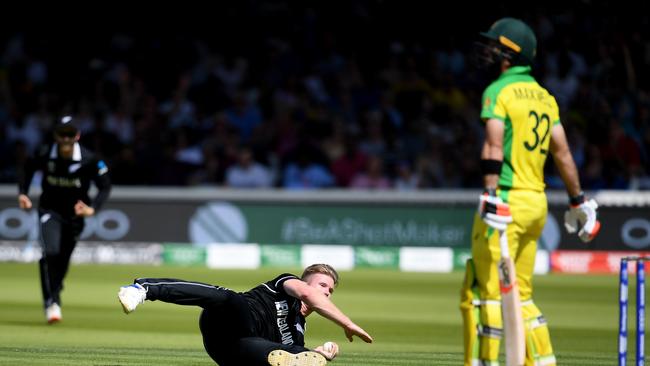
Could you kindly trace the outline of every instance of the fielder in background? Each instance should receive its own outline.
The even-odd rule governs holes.
[[[301,278],[285,273],[246,292],[240,293],[218,286],[175,279],[153,278],[137,278],[132,285],[122,287],[117,295],[125,313],[130,313],[146,300],[153,301],[157,300],[180,305],[199,306],[203,308],[199,321],[199,327],[202,334],[204,347],[211,358],[220,366],[321,366],[338,355],[339,346],[332,342],[328,342],[311,350],[304,347],[304,335],[306,328],[306,317],[314,311],[342,327],[349,342],[356,336],[369,343],[373,341],[371,336],[339,310],[330,299],[339,280],[339,274],[328,264],[314,264],[304,270]]]
[[[536,51],[536,37],[528,25],[518,19],[504,18],[494,23],[477,44],[476,59],[496,79],[483,91],[481,117],[485,125],[485,139],[481,155],[485,190],[481,196],[472,231],[472,259],[467,261],[465,277],[461,292],[461,312],[463,317],[465,365],[494,365],[498,363],[499,346],[503,333],[503,324],[497,263],[500,258],[499,231],[506,231],[509,251],[514,261],[522,306],[526,341],[526,365],[555,365],[556,363],[545,318],[533,301],[532,278],[538,241],[546,221],[547,207],[543,170],[548,153],[552,155],[568,192],[570,208],[565,215],[565,226],[570,233],[578,231],[581,239],[586,242],[594,238],[600,229],[596,213],[597,205],[594,200],[587,200],[581,189],[577,170],[569,148],[555,98],[531,76],[531,67]]]
[[[68,269],[71,256],[84,226],[84,218],[94,215],[108,197],[111,187],[106,164],[92,153],[79,144],[80,132],[74,125],[71,117],[64,117],[54,130],[54,143],[41,148],[38,154],[28,160],[18,181],[19,185],[18,205],[25,210],[32,209],[32,202],[28,195],[32,179],[36,171],[42,171],[41,193],[38,209],[42,250],[42,257],[39,262],[42,293],[47,322],[51,324],[62,320],[60,293],[63,288],[63,281]],[[87,194],[92,181],[99,190],[93,202]]]

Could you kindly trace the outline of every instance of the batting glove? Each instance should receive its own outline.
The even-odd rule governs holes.
[[[597,219],[597,211],[598,205],[594,199],[585,200],[584,194],[580,194],[580,195],[571,199],[570,208],[566,211],[564,216],[565,222],[565,227],[568,233],[572,234],[578,231],[578,235],[583,242],[588,242],[596,237],[601,227],[600,223]]]
[[[486,224],[495,229],[501,231],[505,231],[507,227],[507,224],[512,222],[512,218],[508,204],[503,202],[501,198],[496,195],[496,190],[492,189],[486,189],[480,197],[478,211],[481,217]]]

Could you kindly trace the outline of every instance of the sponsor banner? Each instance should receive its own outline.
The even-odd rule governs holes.
[[[90,263],[113,264],[147,264],[158,265],[162,263],[162,244],[156,243],[93,242],[80,241],[76,246],[71,259],[71,263]],[[42,251],[39,243],[31,241],[0,241],[0,262],[34,262],[40,260]]]
[[[596,253],[592,251],[555,251],[551,257],[551,266],[553,272],[568,273],[588,273],[590,270],[590,266],[594,256],[597,255],[605,257],[607,254],[606,252]]]
[[[211,244],[207,246],[207,266],[210,268],[248,269],[256,269],[260,267],[261,261],[260,262],[261,252],[259,244]]]
[[[31,241],[30,242],[20,241],[0,241],[0,262],[26,262],[26,263],[38,261],[41,257],[41,248],[39,243]]]
[[[105,208],[86,220],[85,229],[81,236],[82,240],[92,241],[193,243],[203,245],[214,243],[328,244],[362,246],[404,246],[469,248],[472,220],[476,205],[465,202],[452,205],[403,203],[399,201],[384,203],[336,201],[332,203],[320,201],[312,202],[310,194],[285,201],[279,199],[272,201],[200,199],[193,198],[191,193],[179,192],[179,196],[167,197],[153,189],[142,196],[154,195],[150,198],[136,197],[109,199]],[[646,206],[600,206],[598,212],[602,225],[600,233],[587,247],[576,235],[567,234],[563,224],[565,205],[550,205],[546,224],[538,247],[550,252],[558,250],[627,251],[650,251],[650,217]],[[0,197],[0,241],[38,241],[38,218],[36,210],[24,211],[17,208],[14,195]]]
[[[297,245],[261,245],[261,265],[264,267],[301,267],[301,246]]]
[[[355,267],[354,251],[351,246],[343,245],[303,245],[302,250],[301,263],[304,268],[312,264],[319,263],[329,264],[338,270],[351,270]]]
[[[158,265],[162,264],[162,256],[163,248],[162,244],[156,243],[91,242],[79,242],[75,248],[71,260],[74,263],[89,263],[112,264],[145,264]]]
[[[248,219],[251,229],[249,240],[255,241],[270,240],[280,243],[286,242],[305,244],[309,243],[372,246],[424,246],[459,247],[468,244],[473,210],[460,208],[451,210],[433,207],[395,207],[346,205],[332,206],[298,206],[294,205],[278,206],[266,206],[240,205],[242,211]]]
[[[621,258],[631,256],[643,256],[650,257],[650,252],[646,251],[614,251],[610,252],[596,251],[556,251],[551,254],[551,269],[553,272],[570,273],[618,273],[620,268],[620,262]],[[631,272],[635,271],[635,266],[629,266]]]
[[[355,268],[386,268],[395,269],[399,268],[399,247],[372,247],[360,246],[354,248],[355,262]]]
[[[172,200],[162,198],[146,200],[132,198],[128,200],[109,199],[105,208],[92,217],[86,219],[86,226],[81,239],[97,241],[166,242],[187,242],[205,245],[212,243],[269,243],[359,245],[364,246],[420,246],[459,247],[468,246],[472,219],[476,207],[399,204],[395,203],[380,205],[356,202],[326,203],[311,203],[307,201],[269,202],[245,202],[186,200],[180,198]],[[0,240],[38,240],[38,220],[36,209],[26,212],[15,207],[15,197],[8,198],[2,197],[0,201]]]
[[[466,261],[472,257],[471,250],[472,249],[454,249],[453,252],[453,269],[456,270],[465,270],[466,265]]]
[[[247,244],[212,244],[206,247],[198,247],[186,244],[176,244],[109,242],[89,242],[83,241],[78,243],[72,258],[73,263],[134,264],[201,266],[206,265],[211,268],[230,268],[253,269],[261,267],[304,267],[314,263],[328,263],[341,270],[351,270],[355,268],[372,268],[399,269],[403,271],[448,272],[455,270],[463,270],[465,261],[472,255],[468,249],[405,247],[358,247],[335,245],[269,245]],[[0,241],[0,262],[36,262],[42,257],[39,242],[12,241]],[[565,252],[560,260],[556,252],[552,258],[554,271],[581,272],[577,268],[581,258],[594,254],[579,252]],[[548,273],[550,264],[548,251],[538,251],[535,273]],[[613,252],[608,264],[616,266],[621,257],[634,254],[650,256],[650,252]]]
[[[406,247],[400,247],[400,261],[399,268],[404,271],[431,272],[451,272],[453,268],[453,250],[450,248],[428,248]]]
[[[186,244],[176,244],[166,243],[163,247],[162,259],[164,264],[186,266],[205,266],[207,257],[207,253],[206,249],[202,247],[198,247]]]

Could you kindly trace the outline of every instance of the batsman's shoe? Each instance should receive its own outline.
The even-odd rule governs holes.
[[[131,285],[121,287],[118,293],[118,298],[122,306],[124,313],[128,314],[134,311],[138,305],[139,305],[145,302],[147,292],[145,288],[139,284],[136,283]]]
[[[324,356],[319,353],[311,351],[307,351],[296,354],[293,354],[283,350],[275,350],[270,352],[267,359],[270,366],[322,366],[326,365],[327,361]]]
[[[56,303],[52,303],[52,304],[48,306],[45,310],[45,313],[48,324],[53,324],[61,321],[62,319],[62,314],[60,306]]]

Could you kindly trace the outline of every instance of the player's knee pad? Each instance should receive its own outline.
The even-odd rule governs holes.
[[[522,308],[525,325],[526,339],[526,366],[555,366],[556,362],[551,343],[550,336],[546,320],[541,312],[531,300],[524,302]]]

